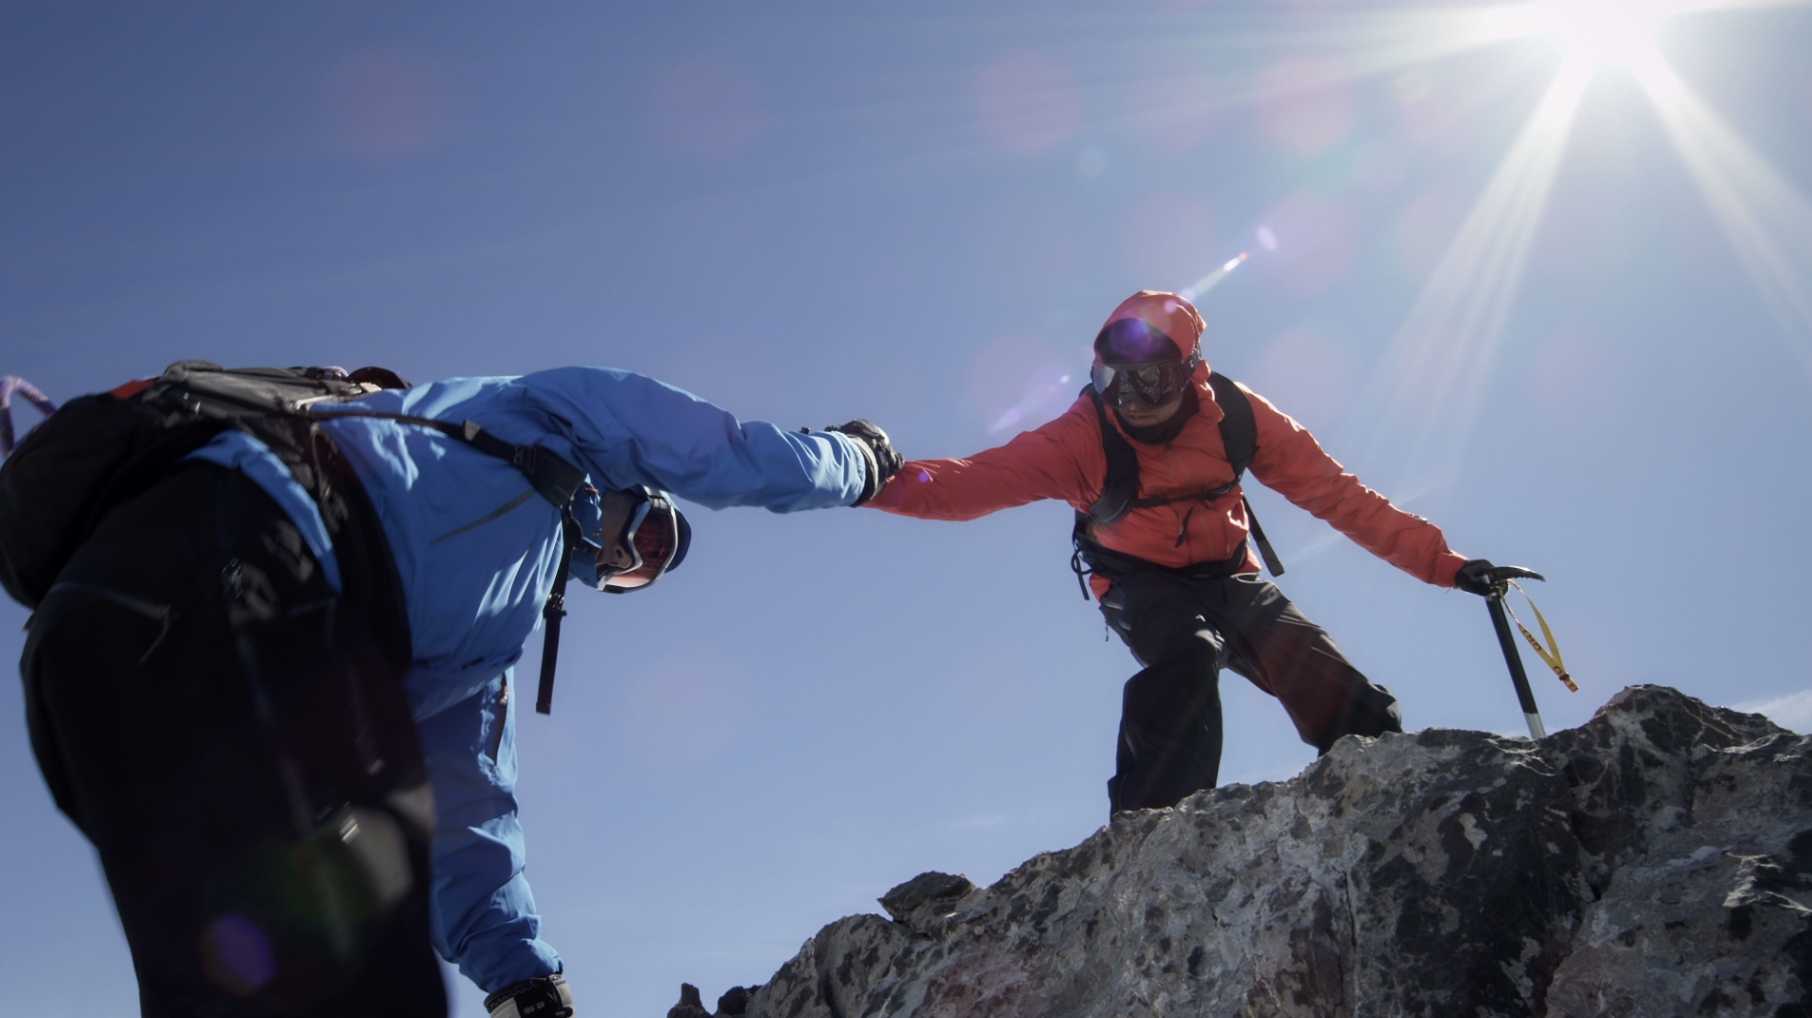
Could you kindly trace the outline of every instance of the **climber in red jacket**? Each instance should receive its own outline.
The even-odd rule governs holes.
[[[1398,508],[1342,468],[1301,425],[1254,392],[1211,372],[1199,348],[1204,321],[1189,301],[1173,293],[1139,291],[1116,308],[1097,337],[1090,385],[1063,415],[996,448],[961,459],[910,460],[869,505],[886,511],[926,519],[964,520],[1041,499],[1062,499],[1077,511],[1075,567],[1088,581],[1107,620],[1143,667],[1125,685],[1114,776],[1108,783],[1110,811],[1168,806],[1216,782],[1222,747],[1218,670],[1228,666],[1283,703],[1302,740],[1324,754],[1340,736],[1402,731],[1396,699],[1349,664],[1330,638],[1262,577],[1248,543],[1251,515],[1238,487],[1242,469],[1369,550],[1428,583],[1488,595],[1490,563],[1454,553],[1435,524]]]

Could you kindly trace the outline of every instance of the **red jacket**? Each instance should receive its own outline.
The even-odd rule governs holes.
[[[1098,498],[1105,482],[1106,464],[1095,410],[1085,394],[1059,417],[1000,446],[962,459],[911,460],[868,505],[902,515],[930,519],[964,520],[1041,499],[1058,499],[1083,512]],[[1256,452],[1249,468],[1254,477],[1378,556],[1433,585],[1450,586],[1465,557],[1450,550],[1439,527],[1397,507],[1349,473],[1322,449],[1311,433],[1264,398],[1241,386],[1249,396],[1256,425]],[[1211,502],[1183,502],[1133,509],[1113,524],[1094,526],[1093,538],[1107,548],[1170,567],[1227,560],[1246,544],[1250,528],[1237,491]],[[1205,366],[1196,383],[1199,409],[1172,441],[1160,446],[1128,440],[1138,455],[1142,497],[1205,490],[1233,480],[1232,470],[1219,431],[1222,412],[1206,382]],[[1256,571],[1257,563],[1248,549],[1248,565]]]

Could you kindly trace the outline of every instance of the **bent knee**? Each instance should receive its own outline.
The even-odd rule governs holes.
[[[1373,737],[1388,733],[1401,733],[1403,729],[1399,703],[1387,688],[1363,682],[1354,689],[1341,718],[1316,745],[1319,752],[1325,754],[1344,735],[1359,735]]]
[[[1180,718],[1197,713],[1208,703],[1218,704],[1218,659],[1210,650],[1172,657],[1139,672],[1126,682],[1123,693],[1123,709],[1128,716],[1155,720],[1167,717]]]

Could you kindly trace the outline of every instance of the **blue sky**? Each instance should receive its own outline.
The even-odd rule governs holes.
[[[1075,394],[1100,319],[1135,288],[1187,288],[1244,250],[1248,261],[1200,297],[1209,360],[1292,412],[1364,480],[1443,526],[1456,550],[1545,570],[1539,596],[1584,690],[1571,696],[1529,659],[1549,729],[1578,725],[1621,686],[1652,681],[1812,729],[1812,628],[1805,624],[1812,367],[1812,10],[1791,3],[1683,14],[1661,27],[1663,60],[1583,75],[1562,30],[1461,48],[1505,23],[1410,7],[1169,2],[1127,15],[1077,3],[749,12],[704,5],[543,5],[532,18],[491,5],[10,5],[1,42],[0,366],[62,399],[197,356],[236,364],[383,363],[417,379],[598,363],[650,372],[752,418],[794,426],[873,417],[909,456],[965,455],[1057,414]],[[534,888],[586,1014],[662,1015],[684,978],[707,993],[764,979],[820,926],[929,868],[990,882],[1033,853],[1072,846],[1103,822],[1120,685],[1135,667],[1067,573],[1069,510],[1046,503],[955,526],[856,512],[699,512],[688,565],[650,596],[580,602],[567,625],[558,713],[520,718],[523,808]],[[1281,586],[1369,675],[1398,692],[1409,726],[1520,731],[1520,716],[1480,602],[1417,583],[1262,489],[1254,502],[1290,569]],[[13,691],[0,715],[0,868],[0,994],[19,1012],[129,1014],[135,999],[129,961],[89,851],[42,790]],[[1226,674],[1226,781],[1281,779],[1312,759],[1275,703]],[[25,611],[0,604],[0,657],[17,658]],[[457,980],[458,1016],[482,1016],[481,994]]]

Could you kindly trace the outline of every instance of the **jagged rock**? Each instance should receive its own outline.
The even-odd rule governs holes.
[[[896,922],[924,935],[935,935],[942,932],[948,920],[954,918],[955,910],[964,898],[977,889],[965,876],[930,871],[921,874],[891,889],[878,900],[885,910]]]
[[[667,1012],[667,1018],[713,1018],[704,1008],[699,989],[691,984],[682,982],[679,1001]]]
[[[733,987],[719,997],[716,1012],[707,1012],[703,1006],[700,990],[691,984],[683,982],[680,989],[680,999],[667,1013],[667,1018],[740,1018],[745,1015],[751,993],[759,987]]]
[[[733,987],[719,998],[717,1009],[717,1015],[721,1018],[732,1018],[745,1015],[751,993],[756,987],[739,987]]]
[[[1127,814],[1072,849],[1036,856],[985,890],[937,896],[931,881],[889,907],[897,922],[866,914],[828,924],[748,1000],[748,1018],[1107,1018],[1215,1015],[1344,1016],[1394,1015],[1519,1016],[1808,1015],[1812,1010],[1812,744],[1757,717],[1709,707],[1666,687],[1640,686],[1620,692],[1587,724],[1537,742],[1450,730],[1344,741],[1293,781],[1199,792],[1174,809]]]

